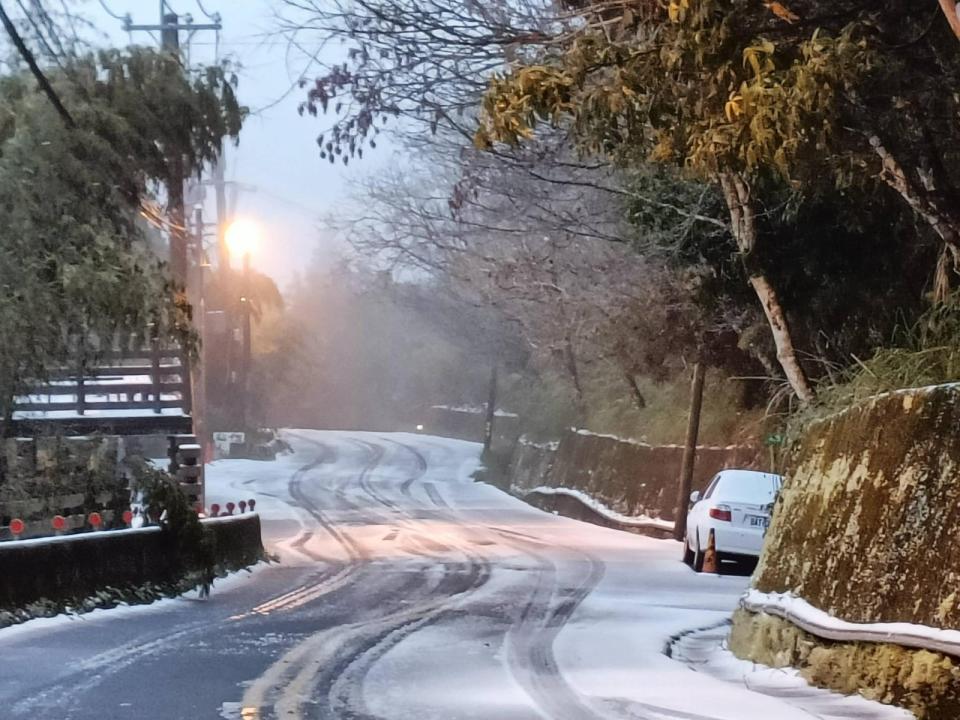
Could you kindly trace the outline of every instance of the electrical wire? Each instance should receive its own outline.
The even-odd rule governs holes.
[[[197,5],[203,14],[209,19],[213,21],[219,21],[219,13],[215,13],[211,14],[205,8],[202,0],[196,0]]]
[[[105,0],[99,0],[99,3],[105,12],[113,18],[118,20],[125,21],[126,18],[114,12],[108,5]]]
[[[39,66],[32,52],[28,49],[2,5],[0,3],[0,19],[7,33],[20,55],[27,64],[30,70],[40,87],[62,119],[67,128],[72,129],[76,127],[75,121],[63,104],[61,99]]]

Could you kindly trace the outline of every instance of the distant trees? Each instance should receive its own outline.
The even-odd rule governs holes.
[[[407,285],[343,264],[332,268],[310,267],[288,292],[287,310],[257,327],[254,345],[255,355],[254,386],[261,394],[262,421],[290,426],[388,430],[423,422],[423,411],[435,403],[478,404],[486,394],[489,365],[487,357],[474,357],[472,347],[458,340],[471,326],[448,327],[443,318],[450,318],[440,298],[425,306],[422,285]],[[460,323],[468,323],[472,318],[464,313]]]

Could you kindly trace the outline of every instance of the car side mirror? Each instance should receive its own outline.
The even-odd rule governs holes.
[[[693,491],[690,496],[690,502],[695,505],[701,499],[701,495],[700,491]]]

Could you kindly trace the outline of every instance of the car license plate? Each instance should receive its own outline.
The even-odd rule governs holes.
[[[748,516],[749,523],[751,527],[760,527],[766,529],[769,525],[769,518],[765,516]]]

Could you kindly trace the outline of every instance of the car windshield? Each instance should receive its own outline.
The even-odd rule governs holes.
[[[745,502],[763,505],[773,502],[781,483],[780,477],[772,474],[753,472],[740,472],[723,474],[713,495],[714,500],[720,500],[736,502]]]

